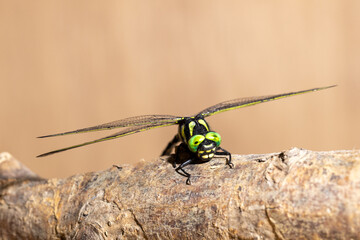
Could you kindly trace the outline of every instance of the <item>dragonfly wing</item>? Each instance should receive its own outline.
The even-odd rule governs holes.
[[[117,138],[129,135],[148,130],[155,128],[168,126],[177,124],[175,123],[177,122],[169,122],[171,123],[152,124],[141,126],[135,126],[129,127],[121,131],[111,135],[102,138],[87,142],[79,144],[64,148],[45,153],[37,156],[38,157],[42,157],[61,152],[80,147],[96,143],[114,139]]]
[[[170,123],[175,124],[179,122],[179,121],[183,119],[182,117],[173,116],[169,115],[141,115],[143,116],[139,116],[127,118],[103,124],[85,128],[79,129],[72,131],[42,136],[41,136],[37,138],[42,138],[58,136],[65,135],[81,133],[97,131],[104,130],[110,130],[115,128],[135,126],[139,126],[159,124],[165,124]]]
[[[206,117],[222,112],[245,107],[254,105],[270,101],[281,99],[287,97],[298,95],[311,92],[322,90],[333,87],[337,86],[335,85],[331,86],[324,87],[318,88],[316,88],[300,91],[280,94],[263,96],[257,97],[241,98],[223,102],[210,107],[205,109],[196,115],[202,115],[200,116]]]

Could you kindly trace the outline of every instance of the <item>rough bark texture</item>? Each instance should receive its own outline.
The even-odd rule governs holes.
[[[0,239],[7,239],[360,239],[359,231],[360,221],[360,151],[344,151],[316,152],[296,148],[280,153],[257,155],[233,155],[234,169],[229,169],[224,158],[215,159],[205,164],[190,166],[186,168],[192,175],[192,185],[185,185],[185,178],[175,173],[173,167],[163,158],[136,166],[113,167],[106,171],[81,174],[64,179],[42,179],[23,166],[8,153],[0,153]]]

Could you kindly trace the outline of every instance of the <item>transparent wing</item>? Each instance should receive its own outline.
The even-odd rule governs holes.
[[[56,150],[39,155],[36,157],[42,157],[61,152],[80,147],[96,143],[114,139],[117,138],[125,136],[144,131],[149,130],[155,128],[168,126],[177,124],[175,123],[177,122],[172,122],[168,123],[163,123],[153,124],[141,126],[135,126],[129,127],[121,131],[111,135],[102,138],[72,146]]]
[[[223,102],[210,107],[205,109],[196,115],[202,115],[203,117],[207,117],[218,113],[235,109],[254,105],[270,101],[281,99],[287,97],[298,95],[311,92],[322,90],[329,88],[335,87],[337,85],[334,85],[330,86],[318,88],[315,88],[301,91],[286,93],[273,95],[261,96],[257,97],[241,98]]]
[[[166,124],[170,123],[175,124],[179,122],[179,121],[183,119],[182,117],[173,116],[169,115],[143,115],[141,116],[137,116],[111,122],[95,126],[84,128],[66,132],[48,135],[40,136],[37,138],[42,138],[58,136],[65,135],[81,133],[97,131],[106,130],[110,130],[115,128],[135,126],[140,126],[149,125]]]

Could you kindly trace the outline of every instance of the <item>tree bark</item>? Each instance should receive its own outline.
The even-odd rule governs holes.
[[[284,152],[259,155],[232,155],[235,168],[231,169],[225,164],[225,158],[216,158],[205,164],[187,166],[186,170],[192,175],[192,185],[185,185],[186,179],[175,172],[167,157],[162,157],[152,162],[139,164],[133,167],[127,165],[122,167],[115,166],[105,171],[80,174],[64,179],[43,179],[33,173],[7,153],[0,154],[0,239],[7,239],[360,239],[359,229],[360,223],[360,150],[344,151],[316,152],[295,148]]]

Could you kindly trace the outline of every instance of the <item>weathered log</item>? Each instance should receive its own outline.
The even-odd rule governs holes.
[[[42,179],[29,170],[7,153],[0,154],[0,239],[7,239],[360,239],[359,229],[360,223],[360,150],[344,151],[316,152],[295,148],[279,153],[256,155],[233,155],[234,168],[230,169],[225,163],[225,158],[218,158],[202,165],[191,165],[186,168],[192,175],[192,185],[185,185],[186,179],[175,172],[167,157],[160,158],[152,162],[140,164],[134,167],[128,166],[119,167],[115,166],[105,171],[80,174],[64,179]]]

